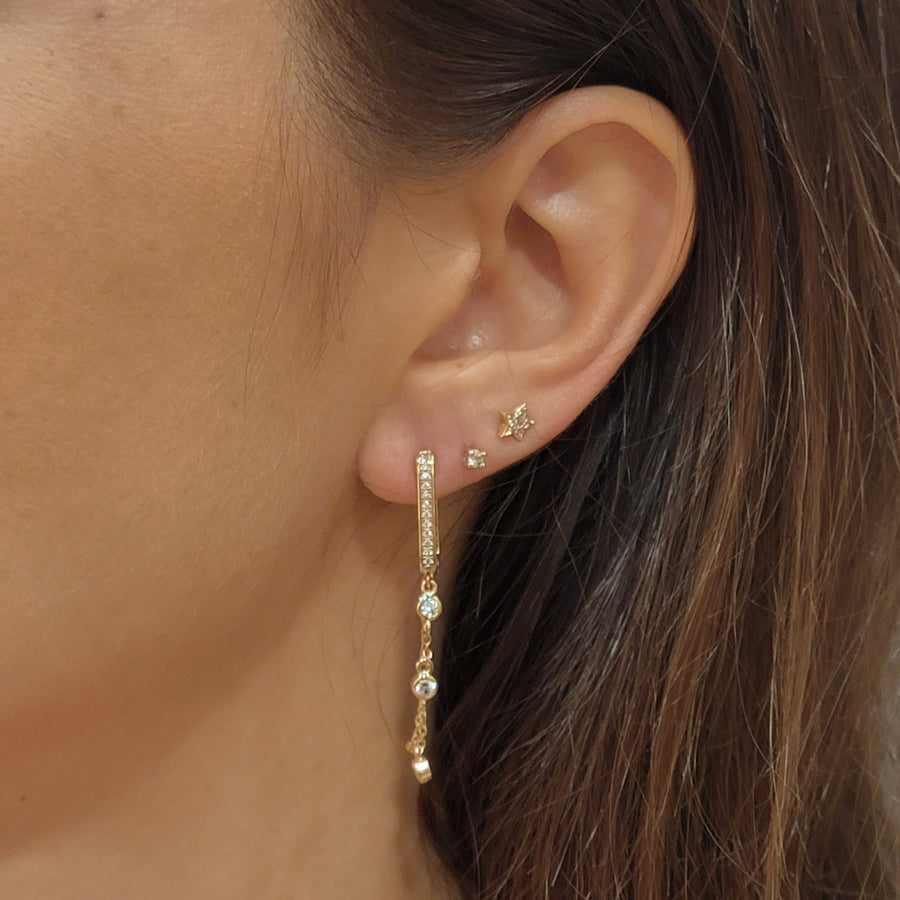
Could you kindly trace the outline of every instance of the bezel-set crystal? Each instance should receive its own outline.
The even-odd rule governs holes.
[[[430,700],[436,695],[438,688],[438,683],[435,677],[431,674],[427,672],[422,672],[414,677],[411,682],[412,691],[415,697],[420,700]]]
[[[434,621],[442,614],[442,605],[440,600],[436,593],[432,591],[426,591],[420,595],[417,606],[417,612],[422,619],[429,621]]]

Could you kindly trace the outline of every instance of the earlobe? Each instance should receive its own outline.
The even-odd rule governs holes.
[[[481,250],[478,272],[463,292],[454,284],[459,300],[452,315],[436,325],[407,361],[401,385],[379,413],[360,447],[360,476],[373,492],[391,501],[414,502],[413,458],[420,447],[429,446],[439,461],[438,495],[450,493],[523,458],[564,430],[606,385],[640,338],[683,268],[693,234],[694,184],[686,137],[672,114],[651,98],[622,87],[580,88],[547,101],[531,113],[462,190],[459,207],[475,212],[466,219]],[[498,425],[524,403],[530,424],[516,441],[499,438]],[[487,466],[472,470],[465,463],[470,446],[487,450]]]

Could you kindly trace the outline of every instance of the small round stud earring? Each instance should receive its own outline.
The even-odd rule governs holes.
[[[468,469],[475,469],[484,468],[486,464],[486,452],[482,450],[474,448],[471,448],[467,450],[465,458],[465,464]]]

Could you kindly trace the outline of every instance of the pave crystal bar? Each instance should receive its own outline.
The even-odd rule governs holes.
[[[429,451],[421,451],[416,457],[417,483],[419,511],[419,549],[420,567],[423,575],[435,575],[440,551],[439,542],[439,527],[434,492],[434,455]]]

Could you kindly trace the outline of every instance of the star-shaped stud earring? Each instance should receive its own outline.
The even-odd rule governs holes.
[[[535,424],[534,420],[530,418],[527,409],[527,405],[524,403],[519,406],[511,413],[501,413],[501,417],[504,421],[499,432],[499,438],[512,437],[519,441],[523,439],[526,431]]]

